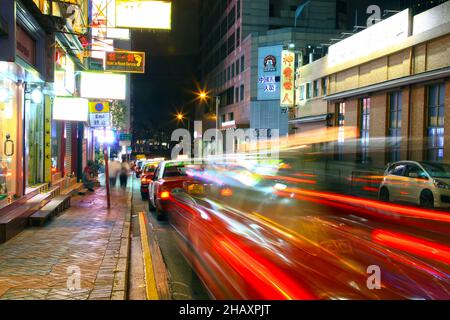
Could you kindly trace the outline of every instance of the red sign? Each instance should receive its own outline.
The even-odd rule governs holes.
[[[23,59],[30,64],[34,66],[36,65],[36,42],[21,26],[17,24],[16,39],[16,49],[17,55]]]

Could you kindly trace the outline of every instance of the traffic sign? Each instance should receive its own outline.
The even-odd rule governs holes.
[[[110,111],[110,103],[108,102],[89,102],[89,112],[92,113],[109,113]]]

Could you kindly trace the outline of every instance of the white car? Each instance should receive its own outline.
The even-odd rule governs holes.
[[[379,200],[387,202],[406,202],[416,204],[428,208],[435,208],[433,207],[443,208],[450,207],[450,164],[430,162],[401,161],[389,165],[385,173],[379,189]]]

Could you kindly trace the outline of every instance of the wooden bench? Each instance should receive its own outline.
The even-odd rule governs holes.
[[[29,217],[29,221],[31,226],[42,226],[48,221],[58,215],[62,212],[70,207],[70,203],[71,195],[64,195],[62,196],[58,196],[53,199],[43,207],[37,211]]]
[[[0,216],[0,243],[4,243],[22,231],[27,225],[29,216],[31,215],[47,204],[51,198],[51,193],[44,194],[39,194],[35,196],[23,204],[18,206],[4,214]]]

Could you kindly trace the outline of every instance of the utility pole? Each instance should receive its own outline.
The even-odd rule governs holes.
[[[105,181],[107,197],[107,209],[109,209],[111,208],[110,197],[110,188],[109,169],[109,162],[108,147],[106,143],[104,141],[103,145],[103,149],[105,164]],[[104,130],[104,136],[106,139],[106,127]]]

